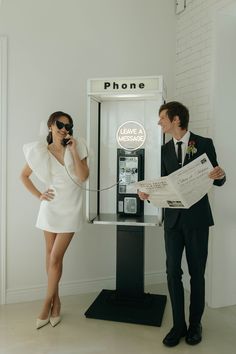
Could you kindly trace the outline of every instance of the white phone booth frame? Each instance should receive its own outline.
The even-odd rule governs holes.
[[[89,152],[89,159],[90,177],[87,183],[86,202],[86,216],[88,221],[97,224],[131,225],[142,226],[154,226],[162,224],[162,209],[153,206],[145,202],[144,207],[144,214],[143,218],[132,217],[122,218],[116,212],[117,155],[116,154],[119,145],[116,140],[116,133],[119,126],[127,121],[133,121],[142,124],[146,132],[146,140],[142,148],[145,148],[145,179],[158,178],[161,174],[161,146],[163,143],[163,135],[160,128],[157,124],[159,107],[165,102],[166,92],[164,81],[162,76],[146,76],[146,77],[100,78],[88,80],[87,93],[87,141]],[[97,193],[96,190],[102,190]]]
[[[159,107],[164,103],[165,95],[165,89],[162,75],[149,77],[92,79],[88,81],[88,137],[90,178],[87,187],[87,219],[94,224],[107,224],[116,225],[117,240],[116,245],[116,290],[103,289],[85,313],[86,317],[106,320],[160,326],[166,303],[166,295],[146,294],[144,290],[144,239],[146,226],[155,226],[162,223],[162,210],[153,207],[145,201],[142,213],[134,215],[124,215],[125,213],[116,213],[120,206],[116,199],[117,193],[117,180],[119,180],[117,172],[117,149],[119,145],[116,138],[118,129],[126,122],[136,122],[144,128],[143,138],[142,155],[142,164],[144,160],[144,178],[149,179],[161,176],[161,147],[163,139],[163,134],[157,124]],[[140,200],[136,199],[137,205]],[[129,129],[133,132],[137,130]]]

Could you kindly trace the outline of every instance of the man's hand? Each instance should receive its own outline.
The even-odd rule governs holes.
[[[149,194],[143,193],[145,192],[140,192],[138,191],[139,198],[142,200],[148,200],[149,198]]]
[[[217,180],[221,179],[225,177],[225,173],[223,169],[221,167],[217,166],[209,173],[208,177],[209,175],[209,178],[216,180]]]

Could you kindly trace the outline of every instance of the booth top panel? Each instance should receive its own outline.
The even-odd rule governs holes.
[[[152,98],[161,94],[165,99],[166,94],[166,90],[164,82],[162,76],[150,76],[145,77],[138,77],[112,78],[108,78],[92,79],[88,80],[88,96],[91,96],[99,100],[111,99],[140,98]]]

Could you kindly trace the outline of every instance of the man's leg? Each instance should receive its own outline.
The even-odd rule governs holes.
[[[181,262],[184,246],[184,238],[181,229],[176,228],[174,229],[166,229],[165,232],[166,263],[167,273],[167,278],[168,286],[171,302],[173,318],[173,327],[163,340],[163,344],[170,347],[177,345],[182,337],[186,335],[186,327],[184,305],[184,291],[182,281],[182,276],[183,272],[181,268]]]
[[[182,328],[185,323],[184,304],[184,291],[182,281],[182,276],[183,272],[181,268],[181,263],[184,246],[183,238],[180,231],[175,229],[169,229],[165,231],[165,237],[166,259],[166,266],[168,287],[171,301],[173,317],[173,326],[178,328]]]
[[[209,228],[202,229],[194,229],[188,232],[185,239],[186,243],[186,256],[189,270],[191,291],[190,299],[189,320],[190,324],[197,324],[201,322],[201,318],[204,310],[205,304],[205,276],[204,278],[205,271],[208,252],[208,242]]]
[[[205,277],[204,277],[207,258],[208,250],[208,243],[209,227],[205,228],[189,230],[187,231],[185,240],[186,244],[186,256],[189,270],[191,291],[190,297],[189,320],[189,326],[188,333],[186,337],[187,343],[192,345],[197,344],[201,341],[202,337],[202,333],[201,320],[204,310],[205,304]]]

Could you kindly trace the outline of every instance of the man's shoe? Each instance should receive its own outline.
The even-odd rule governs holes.
[[[186,326],[185,325],[182,329],[178,329],[174,327],[173,327],[163,340],[163,344],[169,347],[173,347],[179,344],[181,338],[186,336],[187,330]]]
[[[196,325],[190,325],[186,335],[186,343],[190,345],[195,345],[201,342],[202,338],[202,327],[200,323]]]

